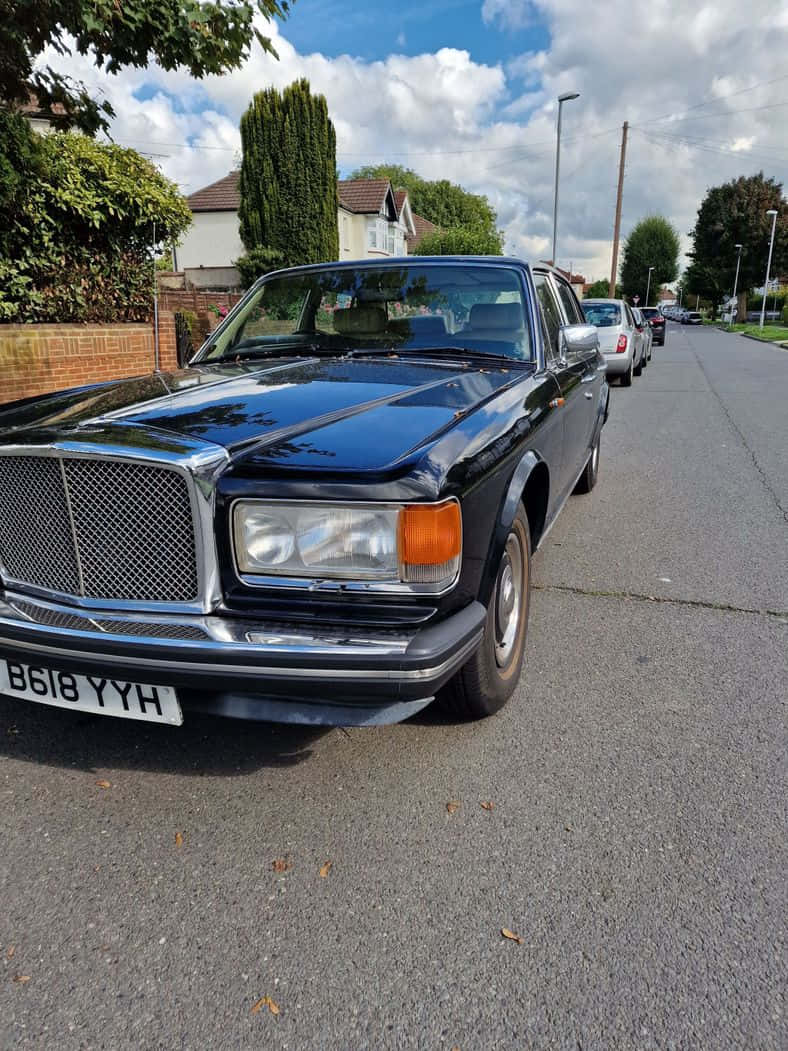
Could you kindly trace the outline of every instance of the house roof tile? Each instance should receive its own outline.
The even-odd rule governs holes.
[[[340,180],[338,184],[339,204],[349,211],[362,214],[376,213],[380,211],[384,203],[391,184],[388,179],[358,179],[356,180]]]
[[[414,213],[412,214],[415,233],[408,237],[408,244],[411,248],[416,247],[425,236],[438,230],[438,226],[430,221]]]
[[[223,178],[193,193],[186,199],[192,212],[219,211],[237,211],[240,206],[240,196],[239,187],[240,171],[233,171]]]

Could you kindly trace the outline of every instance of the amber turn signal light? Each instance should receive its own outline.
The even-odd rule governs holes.
[[[408,505],[401,512],[399,526],[399,553],[401,563],[406,566],[447,566],[459,559],[462,543],[462,531],[460,509],[456,501],[452,500],[436,505]]]

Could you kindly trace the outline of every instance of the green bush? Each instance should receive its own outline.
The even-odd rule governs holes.
[[[287,264],[283,253],[279,250],[263,246],[259,246],[252,249],[233,263],[239,271],[243,288],[248,289],[258,278]]]
[[[783,325],[788,326],[788,302],[786,302],[782,309],[782,313],[781,318]]]
[[[414,251],[414,255],[502,255],[503,249],[500,234],[480,227],[456,227],[426,234],[418,244]]]
[[[155,236],[158,245],[177,239],[190,224],[191,214],[182,195],[151,163],[131,149],[99,144],[80,134],[21,135],[16,119],[0,114],[0,157],[10,155],[25,178],[16,181],[0,173],[0,228],[2,232],[0,263],[0,320],[11,322],[106,322],[146,320],[151,316],[154,269],[151,253]]]

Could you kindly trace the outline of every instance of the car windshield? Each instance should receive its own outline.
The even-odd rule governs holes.
[[[527,361],[533,360],[533,347],[520,277],[516,269],[508,266],[416,262],[399,265],[330,266],[273,275],[249,294],[216,332],[197,360],[205,361],[276,353],[291,356],[295,354],[363,352],[446,352],[450,349]]]
[[[655,308],[641,308],[641,312],[645,317],[650,319],[657,318],[661,316],[659,310]]]
[[[583,301],[582,305],[584,314],[588,323],[597,327],[611,327],[620,324],[621,318],[620,309],[618,305],[614,303],[591,303]]]

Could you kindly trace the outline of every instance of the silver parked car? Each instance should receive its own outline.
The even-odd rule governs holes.
[[[609,378],[619,377],[623,386],[631,386],[633,375],[640,376],[644,363],[645,337],[638,330],[631,308],[625,301],[617,299],[584,299],[581,303],[587,322],[596,327],[599,335],[600,349],[604,356],[607,364],[607,374]]]
[[[642,337],[644,342],[643,357],[643,367],[645,368],[651,361],[652,356],[653,336],[651,327],[647,319],[640,308],[632,307],[632,313],[639,333]]]

